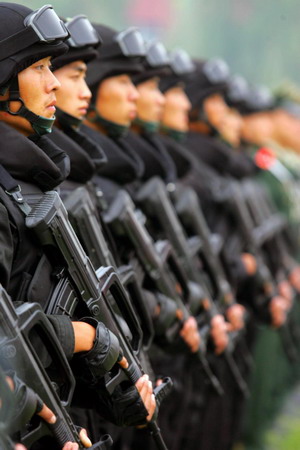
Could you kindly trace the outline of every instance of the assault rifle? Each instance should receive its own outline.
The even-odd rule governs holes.
[[[143,334],[143,349],[147,350],[150,346],[153,339],[154,332],[151,318],[147,303],[144,299],[141,289],[143,275],[137,270],[135,270],[129,265],[117,267],[115,260],[109,248],[102,229],[96,201],[86,187],[80,187],[76,189],[65,199],[64,204],[68,212],[69,219],[83,247],[95,268],[103,266],[113,266],[117,272],[123,285],[129,294],[133,306],[139,318]]]
[[[201,259],[198,254],[205,255],[208,249],[207,240],[210,236],[196,233],[192,236],[188,237],[180,222],[176,211],[169,197],[164,183],[158,178],[154,177],[142,186],[136,197],[138,204],[141,205],[146,215],[155,221],[155,225],[159,227],[158,233],[161,231],[169,240],[173,246],[187,275],[188,279],[198,283],[205,291],[205,297],[207,297],[207,290],[205,286],[209,287],[210,281],[205,275]],[[233,302],[233,297],[226,296],[218,299],[218,305],[220,309],[226,301],[228,307]],[[216,277],[221,274],[216,266],[212,267],[212,259],[210,259],[210,271],[212,276]],[[199,204],[195,212],[196,214],[200,213]],[[186,207],[181,217],[188,211]],[[207,257],[211,256],[208,253]],[[230,289],[228,284],[227,289]]]
[[[194,190],[188,187],[179,186],[171,195],[175,209],[185,229],[192,235],[197,235],[201,240],[201,248],[199,252],[199,256],[203,262],[204,266],[204,270],[208,273],[210,280],[210,285],[212,288],[212,295],[216,300],[217,304],[222,307],[230,306],[233,302],[233,294],[222,264],[220,260],[219,249],[215,249],[215,245],[200,206],[197,194]],[[246,363],[249,367],[253,366],[253,361],[249,351],[246,347],[245,343],[243,339],[239,339],[239,345],[243,347],[243,357]]]
[[[57,267],[57,276],[61,281],[61,286],[57,287],[66,295],[54,295],[48,306],[48,312],[54,314],[64,313],[73,316],[76,311],[78,317],[88,314],[105,324],[107,328],[118,337],[120,345],[120,360],[124,355],[128,362],[128,367],[124,368],[117,364],[105,376],[105,384],[107,391],[111,394],[122,381],[129,381],[134,385],[144,372],[138,357],[142,342],[142,331],[136,316],[118,276],[112,267],[100,267],[96,271],[81,245],[68,219],[67,212],[57,192],[51,191],[44,194],[42,198],[36,203],[26,218],[26,226],[34,231],[47,252],[52,263]],[[146,423],[159,449],[167,450],[155,419]],[[157,389],[159,391],[158,404],[160,399],[169,393],[172,383],[170,379],[166,379]],[[125,321],[130,331],[130,336],[124,332],[117,315],[115,309]]]
[[[233,295],[228,281],[225,274],[217,252],[214,248],[211,238],[211,233],[201,210],[196,192],[192,189],[187,187],[176,189],[173,195],[175,209],[185,229],[188,229],[191,235],[197,235],[201,240],[201,247],[199,253],[201,259],[204,265],[204,269],[209,275],[211,282],[213,295],[219,305],[224,305],[229,306],[233,301]]]
[[[288,247],[290,243],[287,239],[290,235],[287,221],[281,213],[275,210],[270,198],[264,188],[251,180],[245,180],[241,185],[243,196],[253,219],[254,227],[253,233],[256,244],[260,248],[264,246],[267,252],[276,252],[276,256],[280,262],[280,265],[287,274],[291,271],[294,263],[290,255],[290,252]]]
[[[67,441],[78,443],[80,449],[84,448],[80,441],[77,430],[70,417],[67,410],[70,405],[75,385],[75,380],[64,353],[49,321],[39,305],[35,303],[25,303],[15,309],[6,291],[0,285],[0,355],[1,365],[4,370],[14,370],[26,385],[33,389],[54,413],[57,419],[55,425],[50,425],[35,416],[27,424],[22,422],[22,415],[19,410],[15,415],[14,420],[16,420],[16,414],[20,422],[20,430],[23,444],[29,449],[41,438],[52,436],[61,449]],[[91,447],[93,449],[107,449],[111,447],[112,441],[109,435],[105,435],[101,441]],[[46,361],[48,370],[44,368]]]

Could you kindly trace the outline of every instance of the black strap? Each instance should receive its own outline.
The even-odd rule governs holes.
[[[1,164],[0,167],[0,183],[3,188],[7,191],[12,191],[17,190],[18,186],[18,184],[16,181],[7,171]]]
[[[30,206],[28,204],[25,200],[21,192],[21,187],[17,182],[0,163],[0,184],[4,189],[6,194],[10,196],[20,209],[25,216],[27,216],[31,210]]]

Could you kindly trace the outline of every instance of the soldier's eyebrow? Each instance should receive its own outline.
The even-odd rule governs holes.
[[[80,73],[85,73],[87,69],[85,65],[77,65],[73,67],[72,66],[72,70],[76,71]]]

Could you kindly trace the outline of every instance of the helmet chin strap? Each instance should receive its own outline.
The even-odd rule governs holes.
[[[153,134],[159,131],[160,123],[161,122],[152,121],[148,121],[141,119],[138,117],[137,116],[133,123],[141,127],[141,129],[148,133]]]
[[[6,100],[0,102],[0,110],[9,113],[10,115],[23,117],[30,123],[34,131],[37,136],[41,136],[48,133],[51,133],[53,125],[55,121],[55,116],[49,119],[45,117],[37,115],[31,111],[25,106],[24,101],[20,97],[18,78],[17,75],[12,81],[9,87],[9,98]],[[21,106],[18,111],[14,112],[10,110],[10,105],[9,107],[11,101],[17,101],[21,103]]]
[[[94,117],[87,117],[87,120],[91,122],[92,123],[96,123],[102,126],[106,131],[109,137],[116,139],[123,137],[128,133],[129,127],[130,126],[127,126],[121,125],[117,123],[106,119],[101,116],[94,105],[90,104],[89,111],[93,111],[94,113]]]
[[[161,127],[161,131],[172,138],[176,141],[180,143],[184,142],[185,139],[187,135],[187,132],[180,131],[170,127],[163,125]]]
[[[56,117],[59,123],[63,126],[73,128],[76,130],[77,129],[79,129],[80,125],[81,125],[83,120],[81,119],[79,119],[69,114],[57,107],[56,108]]]

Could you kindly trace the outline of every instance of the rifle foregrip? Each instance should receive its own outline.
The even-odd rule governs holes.
[[[71,430],[66,428],[64,423],[58,416],[55,424],[47,424],[53,435],[58,444],[61,448],[68,442],[74,442],[74,434],[70,431]],[[78,438],[77,441],[78,443]]]
[[[113,443],[113,441],[110,435],[106,434],[108,435],[104,435],[99,442],[90,447],[90,450],[107,450],[111,448]]]
[[[137,365],[133,364],[132,364],[127,367],[129,368],[123,369],[132,383],[135,384],[142,375],[143,375],[140,369]]]
[[[52,432],[54,437],[61,448],[68,442],[74,442],[74,436],[70,430],[65,428],[64,423],[59,417],[55,424],[47,424]],[[107,434],[102,437],[100,441],[94,444],[91,448],[91,450],[106,450],[110,449],[113,443],[111,436]],[[77,443],[79,443],[79,448],[82,449],[84,448],[80,441],[78,436]]]
[[[159,408],[161,404],[162,401],[169,395],[173,388],[173,382],[171,378],[169,377],[165,377],[163,380],[162,384],[158,385],[160,386],[155,387],[154,392],[155,397],[157,406]]]

